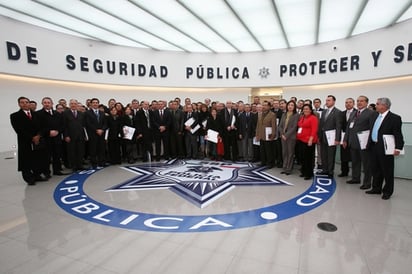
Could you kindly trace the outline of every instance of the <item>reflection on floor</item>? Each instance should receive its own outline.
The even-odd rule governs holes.
[[[395,192],[390,200],[385,201],[378,195],[368,195],[356,185],[345,184],[346,178],[336,178],[336,190],[328,189],[327,180],[318,185],[302,179],[296,172],[288,176],[280,173],[280,169],[261,170],[268,178],[277,178],[286,184],[257,185],[233,183],[227,191],[204,206],[195,203],[166,184],[163,188],[157,186],[171,181],[166,175],[181,179],[197,172],[203,176],[211,175],[212,171],[192,162],[189,168],[166,169],[156,170],[158,177],[151,176],[156,187],[136,187],[134,183],[130,189],[123,183],[135,181],[146,169],[136,165],[132,167],[111,166],[98,171],[69,176],[54,176],[47,182],[42,182],[27,187],[16,170],[17,163],[13,155],[0,154],[1,169],[0,218],[0,273],[217,273],[409,273],[412,266],[412,181],[396,179]],[[308,205],[313,202],[313,208],[301,214],[294,212],[294,206],[287,204],[286,211],[294,215],[280,220],[284,214],[270,206],[280,205],[288,201],[296,201],[308,191],[312,193],[299,202]],[[189,179],[183,192],[202,200],[203,196],[214,191],[194,187]],[[338,227],[336,232],[322,231],[317,225],[322,222],[330,223]],[[268,223],[256,225],[248,222],[259,209],[264,209],[258,216]],[[330,191],[330,198],[318,204],[315,199]],[[117,208],[129,213],[128,218],[116,213]],[[63,197],[57,195],[62,188],[66,187]],[[222,227],[214,231],[206,231],[210,227]],[[58,201],[64,201],[67,208],[60,206]],[[227,230],[226,225],[241,227]],[[84,217],[87,210],[96,212]],[[113,220],[118,226],[106,225]],[[249,168],[242,165],[242,170]]]

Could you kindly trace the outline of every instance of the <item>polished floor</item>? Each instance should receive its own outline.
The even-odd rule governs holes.
[[[329,200],[307,212],[276,222],[243,228],[206,232],[163,232],[129,228],[122,228],[101,224],[77,217],[62,209],[54,199],[55,189],[65,180],[64,176],[54,176],[47,182],[41,182],[33,186],[27,186],[16,171],[16,160],[11,153],[2,153],[0,161],[1,178],[0,183],[0,273],[94,273],[98,274],[113,273],[236,273],[328,274],[335,273],[411,273],[412,265],[412,181],[396,179],[395,192],[390,200],[385,201],[378,195],[368,195],[359,189],[359,185],[349,185],[344,182],[349,178],[336,178],[336,191]],[[280,169],[275,168],[265,171],[291,184],[278,186],[237,186],[203,208],[197,206],[168,189],[117,191],[105,191],[111,187],[131,178],[136,174],[118,166],[109,166],[89,176],[82,187],[92,199],[108,205],[126,210],[164,215],[211,215],[245,211],[283,202],[292,198],[307,190],[311,183],[300,178],[297,173],[287,176],[280,173]],[[338,229],[334,232],[323,231],[316,226],[322,222],[333,223]],[[99,216],[102,220],[108,216]]]

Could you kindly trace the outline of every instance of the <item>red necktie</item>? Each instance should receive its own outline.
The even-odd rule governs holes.
[[[28,118],[31,120],[32,120],[31,112],[29,110],[27,113]]]

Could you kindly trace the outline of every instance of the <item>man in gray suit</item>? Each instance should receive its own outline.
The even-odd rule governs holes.
[[[350,149],[352,164],[352,179],[346,182],[349,184],[360,184],[361,180],[361,167],[363,167],[364,174],[363,183],[360,187],[362,189],[367,189],[371,187],[371,173],[369,152],[366,148],[362,150],[359,140],[358,134],[365,131],[370,130],[377,115],[375,111],[371,110],[367,107],[369,101],[366,96],[359,96],[357,99],[357,111],[350,118],[347,124],[343,146]]]
[[[335,107],[335,103],[336,99],[334,95],[328,95],[326,99],[326,108],[322,111],[322,115],[321,115],[318,134],[321,146],[322,172],[322,174],[331,177],[333,177],[335,162],[336,150],[336,146],[340,144],[341,138],[341,128],[342,124],[341,117],[341,111]],[[335,139],[328,142],[328,137],[333,136],[333,132]]]

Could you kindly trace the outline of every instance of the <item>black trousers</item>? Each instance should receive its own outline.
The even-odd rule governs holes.
[[[304,177],[311,177],[313,176],[313,172],[315,159],[315,148],[316,144],[312,144],[311,146],[308,146],[308,144],[301,141],[297,141],[297,145],[299,149],[300,156],[302,163],[301,172]]]
[[[384,148],[377,144],[372,144],[371,157],[372,157],[370,162],[371,164],[373,180],[372,183],[372,190],[378,191],[382,191],[383,194],[391,196],[394,190],[394,155],[385,155]],[[385,184],[382,189],[383,181],[385,181]]]

